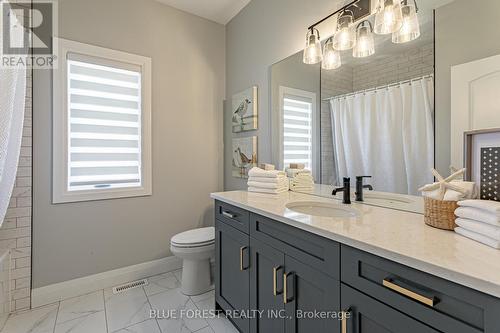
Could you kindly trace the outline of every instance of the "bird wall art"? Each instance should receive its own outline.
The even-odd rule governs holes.
[[[252,137],[233,138],[232,149],[233,158],[232,159],[232,173],[234,177],[241,178],[248,178],[248,172],[252,167],[256,166],[258,162],[257,157],[257,135]]]
[[[236,133],[258,129],[258,102],[257,98],[258,90],[257,86],[254,86],[243,91],[233,95],[232,100],[232,132]]]

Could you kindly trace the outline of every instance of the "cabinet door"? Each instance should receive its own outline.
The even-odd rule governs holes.
[[[249,236],[234,228],[224,223],[217,220],[216,223],[216,300],[223,310],[249,311],[249,303],[250,259],[249,244]],[[232,322],[244,333],[249,332],[249,319],[235,318]]]
[[[285,319],[285,329],[286,333],[299,333],[324,332],[333,333],[340,332],[340,322],[336,316],[340,309],[340,282],[321,272],[290,257],[285,256],[285,264],[286,272],[283,278],[284,300],[287,317],[292,319]],[[322,314],[326,315],[326,318],[320,318]]]
[[[343,284],[341,287],[342,306],[343,312],[347,314],[342,322],[342,333],[392,333],[396,332],[415,333],[437,333],[440,332],[412,318],[407,316],[392,308]]]
[[[250,237],[251,257],[250,309],[259,310],[260,315],[250,321],[251,333],[284,333],[284,319],[285,313],[284,309],[283,292],[284,254],[270,246],[265,244],[258,240]]]

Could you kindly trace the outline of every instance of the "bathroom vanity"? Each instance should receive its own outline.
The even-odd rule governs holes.
[[[216,302],[219,309],[244,311],[242,316],[231,319],[240,331],[246,333],[308,332],[377,333],[381,332],[406,333],[442,332],[451,333],[480,332],[493,333],[500,332],[500,252],[459,236],[452,232],[434,229],[425,225],[420,214],[360,204],[344,205],[335,200],[291,192],[276,196],[238,191],[211,194],[215,201],[216,235]],[[338,214],[318,216],[298,212],[288,208],[301,201],[338,210]],[[247,310],[264,310],[261,315]]]

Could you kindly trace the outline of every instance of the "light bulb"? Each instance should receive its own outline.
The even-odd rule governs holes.
[[[420,26],[417,11],[416,5],[404,5],[402,8],[402,25],[401,29],[393,33],[392,38],[393,43],[404,43],[412,41],[420,37]]]
[[[365,21],[358,25],[357,32],[357,43],[353,51],[353,57],[359,58],[366,57],[373,55],[375,52],[374,37],[372,31],[371,24],[369,21]],[[363,25],[368,24],[370,25]]]
[[[332,70],[341,67],[341,60],[340,53],[336,50],[334,49],[333,44],[332,38],[329,38],[325,44],[324,49],[324,53],[323,57],[322,68],[325,70]]]
[[[356,42],[356,34],[353,28],[353,16],[344,13],[340,15],[338,20],[337,31],[333,38],[333,47],[337,50],[342,51],[351,49],[355,46]]]
[[[306,46],[304,50],[303,59],[304,64],[316,64],[322,61],[322,55],[321,44],[318,30],[313,28],[313,29],[309,30],[306,36]]]
[[[397,31],[401,28],[402,24],[402,14],[401,5],[398,0],[379,0],[379,6],[375,18],[375,23],[374,32],[378,34],[388,34],[393,33]]]

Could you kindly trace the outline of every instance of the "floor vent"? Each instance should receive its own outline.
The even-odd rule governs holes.
[[[116,294],[121,293],[128,290],[144,286],[148,285],[148,280],[146,279],[142,279],[144,280],[140,280],[132,282],[127,283],[119,286],[113,287],[113,293]]]

